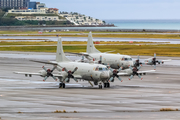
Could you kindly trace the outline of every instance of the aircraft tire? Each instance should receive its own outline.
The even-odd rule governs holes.
[[[102,89],[102,85],[99,85],[99,89]]]
[[[106,87],[109,88],[110,88],[110,82],[109,84],[108,82]]]
[[[107,86],[107,83],[104,83],[104,88],[108,87]]]
[[[65,83],[63,83],[63,88],[65,88]]]
[[[59,83],[59,88],[63,87],[62,86],[62,83]]]

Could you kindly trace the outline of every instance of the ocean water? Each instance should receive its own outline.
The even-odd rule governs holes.
[[[36,28],[29,28],[30,30],[35,29],[39,29],[41,30],[46,29],[50,29],[54,30],[52,29],[61,30],[85,30],[89,31],[94,30],[111,30],[128,29],[148,29],[165,30],[173,30],[180,31],[180,20],[106,20],[105,19],[106,23],[113,24],[117,27],[53,27],[43,28],[45,27],[41,28],[42,27]]]
[[[105,20],[108,23],[113,24],[118,27],[115,28],[117,29],[161,29],[176,30],[180,30],[180,20]]]

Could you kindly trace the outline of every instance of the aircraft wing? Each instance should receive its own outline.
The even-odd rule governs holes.
[[[103,53],[109,53],[117,51],[115,50],[111,51],[107,51]]]
[[[80,55],[89,56],[89,54],[87,53],[76,53],[68,52],[64,52],[67,53],[77,55],[82,56]]]
[[[73,75],[74,77],[78,79],[82,79],[82,76],[78,75]]]
[[[67,53],[77,55],[81,56],[84,55],[86,57],[92,57],[88,54],[90,53],[78,53],[66,52]]]
[[[14,72],[12,73],[19,74],[28,75],[32,75],[41,76],[43,74],[39,73],[35,73],[25,72]]]
[[[163,62],[172,61],[172,59],[167,59],[169,60],[160,60]]]
[[[117,75],[119,76],[128,75],[128,73],[118,73]]]
[[[49,64],[53,65],[57,65],[59,64],[55,61],[46,61],[48,62],[43,61],[31,60],[29,61],[40,63]]]
[[[145,71],[139,71],[136,73],[149,73],[157,71],[155,70],[149,70]]]

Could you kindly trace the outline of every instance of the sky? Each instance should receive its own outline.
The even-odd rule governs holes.
[[[58,11],[76,12],[90,16],[96,18],[105,20],[110,19],[120,20],[121,19],[128,19],[132,20],[137,19],[180,19],[180,0],[37,0],[37,2],[45,3],[48,8],[52,8],[51,7],[60,9]],[[30,1],[34,1],[36,0],[32,0]]]

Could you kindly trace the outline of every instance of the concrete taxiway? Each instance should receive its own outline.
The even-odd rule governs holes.
[[[98,89],[98,85],[92,88],[86,81],[80,81],[76,84],[72,79],[65,89],[58,89],[58,82],[53,81],[51,77],[46,82],[42,82],[43,78],[34,76],[31,78],[21,75],[13,74],[13,71],[21,71],[36,72],[42,69],[43,64],[31,62],[30,59],[47,60],[52,60],[55,58],[55,54],[47,53],[40,53],[4,52],[0,52],[0,115],[1,119],[15,119],[19,120],[30,119],[38,119],[42,120],[47,119],[87,119],[91,120],[102,119],[142,119],[140,120],[149,119],[180,119],[180,111],[160,112],[160,108],[180,109],[180,72],[180,58],[160,57],[163,59],[171,59],[176,60],[166,64],[157,66],[157,72],[146,75],[142,81],[136,76],[130,82],[126,76],[121,78],[125,81],[121,82],[116,79],[114,83],[111,83],[111,88],[102,89]],[[153,69],[153,66],[143,66],[142,70],[148,70]],[[67,113],[52,113],[57,110],[62,111],[66,109]],[[53,68],[49,65],[44,65],[48,68]],[[148,58],[148,56],[144,56],[143,59]],[[75,57],[71,57],[69,58],[75,59]],[[77,114],[73,112],[77,110]]]

